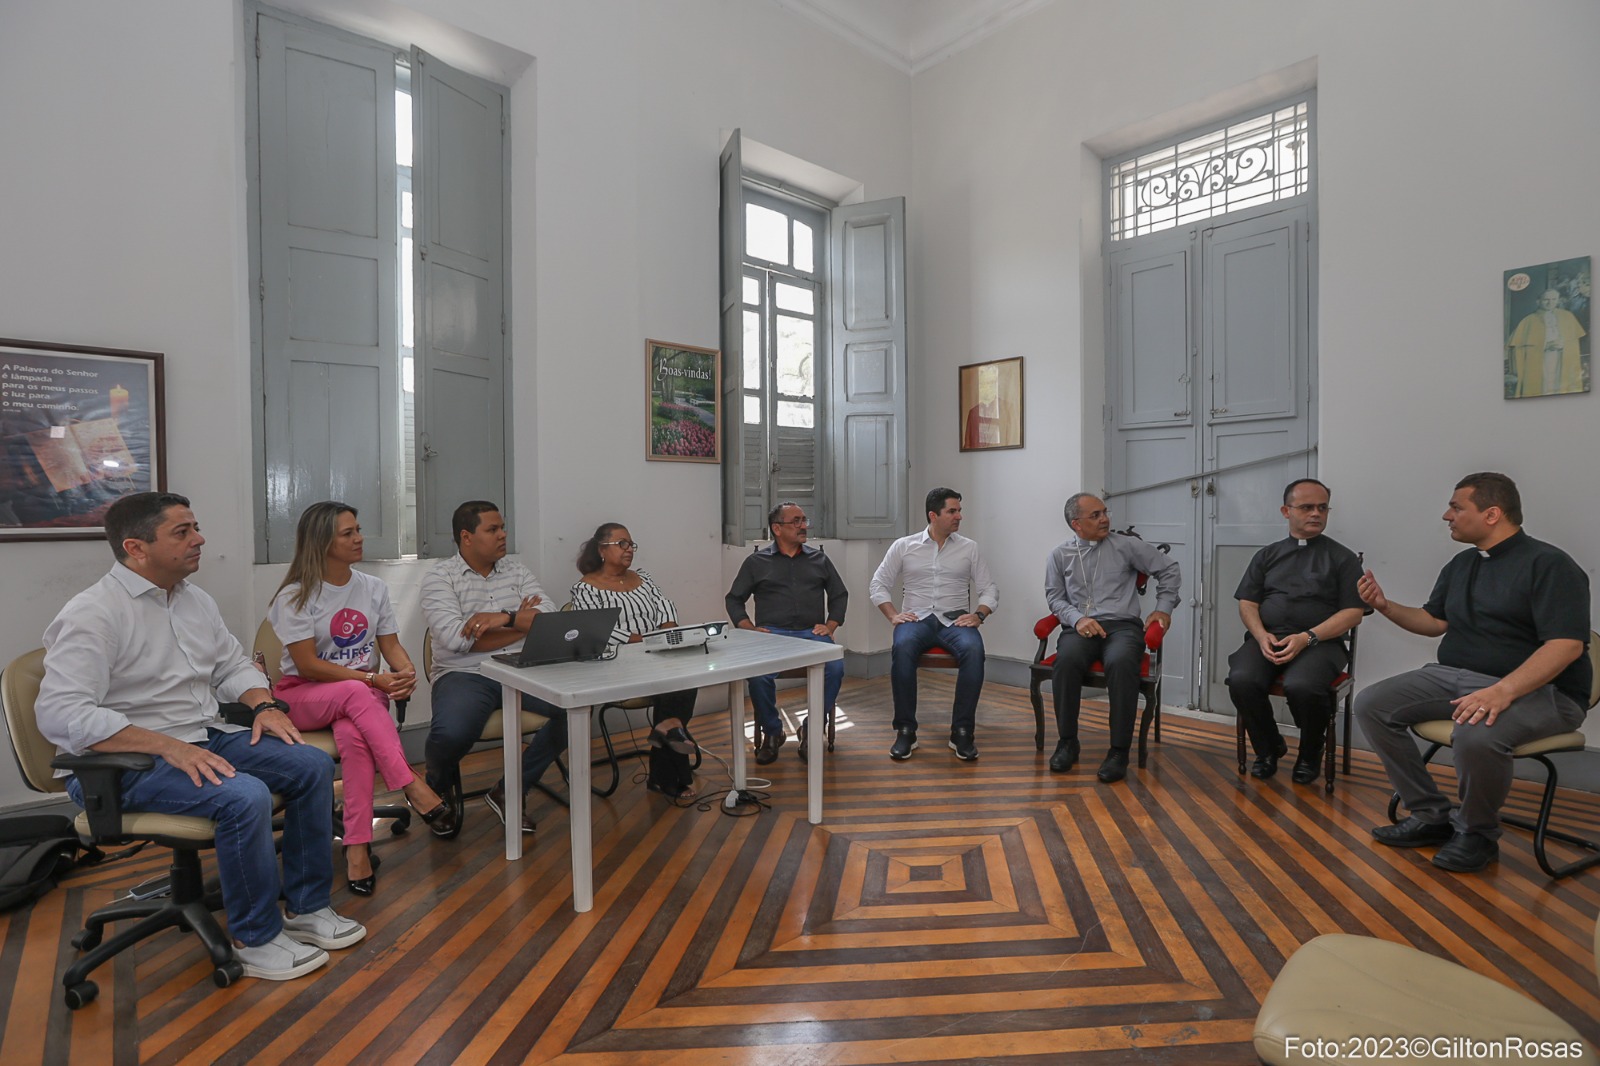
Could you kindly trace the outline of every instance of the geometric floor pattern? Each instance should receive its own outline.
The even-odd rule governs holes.
[[[1476,878],[1442,874],[1416,854],[1374,847],[1368,835],[1388,797],[1379,768],[1364,752],[1334,793],[1237,776],[1229,726],[1169,716],[1147,767],[1113,788],[1095,783],[1105,717],[1086,709],[1083,765],[1051,776],[1034,748],[1026,692],[991,684],[983,692],[977,764],[959,764],[932,725],[909,763],[891,763],[887,679],[846,683],[836,752],[828,757],[825,824],[806,823],[804,770],[791,743],[770,768],[769,807],[750,817],[723,816],[718,762],[709,756],[699,778],[706,804],[676,810],[632,780],[594,808],[595,908],[582,916],[571,911],[565,810],[534,793],[540,828],[521,863],[503,861],[499,823],[478,804],[454,844],[416,832],[378,839],[384,862],[375,897],[360,900],[338,883],[335,906],[368,925],[369,938],[308,979],[278,984],[248,980],[218,991],[192,938],[171,932],[95,973],[101,998],[76,1015],[64,1010],[57,984],[82,914],[162,865],[148,856],[75,875],[31,909],[0,916],[0,971],[17,977],[0,991],[0,1063],[562,1063],[589,1066],[734,1063],[1250,1063],[1252,1022],[1273,977],[1296,946],[1322,932],[1357,932],[1415,944],[1521,988],[1600,1042],[1600,1006],[1588,941],[1600,901],[1600,870],[1550,884],[1531,861],[1525,834],[1507,833],[1498,868]],[[1600,800],[1567,792],[1559,813],[1580,830],[1600,834]],[[708,750],[727,752],[725,715],[708,713],[694,728]],[[924,675],[923,714],[938,720],[951,697],[948,682]],[[468,764],[488,783],[498,755]],[[1513,805],[1528,806],[1532,790],[1519,785]]]

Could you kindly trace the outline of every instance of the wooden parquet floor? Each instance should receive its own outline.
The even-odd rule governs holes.
[[[588,1066],[737,1063],[1247,1063],[1258,1004],[1289,953],[1320,932],[1356,932],[1414,944],[1520,988],[1600,1043],[1600,1009],[1589,942],[1600,901],[1600,869],[1552,885],[1535,867],[1526,833],[1507,831],[1498,868],[1477,877],[1436,872],[1423,854],[1375,847],[1367,836],[1388,800],[1380,767],[1364,752],[1331,798],[1278,777],[1265,785],[1236,775],[1231,727],[1169,716],[1147,769],[1110,788],[1092,778],[1104,745],[1104,714],[1085,713],[1085,760],[1068,775],[1049,775],[1034,747],[1026,691],[989,684],[979,711],[981,760],[961,765],[942,744],[951,682],[923,673],[923,746],[907,764],[890,762],[888,679],[846,683],[836,752],[828,760],[825,824],[804,822],[804,770],[791,742],[771,770],[770,808],[750,817],[724,816],[720,803],[677,810],[633,780],[595,807],[596,908],[586,915],[571,911],[566,810],[533,793],[540,830],[522,862],[503,861],[499,822],[476,800],[456,842],[380,832],[378,894],[362,900],[337,883],[334,905],[368,925],[369,937],[313,976],[282,984],[248,980],[220,991],[194,938],[170,931],[95,972],[101,997],[76,1015],[64,1008],[58,984],[82,915],[165,865],[159,853],[77,873],[30,909],[0,916],[0,1063],[558,1063]],[[1600,833],[1600,798],[1565,792],[1557,816],[1590,834]],[[727,755],[726,717],[708,713],[695,729],[703,745]],[[496,772],[498,753],[478,754],[468,766],[485,784]],[[708,756],[701,781],[707,796],[727,780]],[[1519,784],[1512,806],[1531,810],[1534,789]]]

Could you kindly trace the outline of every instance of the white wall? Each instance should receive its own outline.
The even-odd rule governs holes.
[[[913,324],[919,343],[913,482],[967,487],[968,531],[983,543],[1002,588],[1003,613],[984,629],[991,653],[1024,659],[1034,648],[1028,628],[1041,613],[1045,553],[1067,535],[1059,507],[1072,490],[1102,485],[1100,308],[1082,302],[1097,297],[1099,259],[1082,251],[1099,240],[1098,167],[1083,165],[1083,144],[1316,57],[1318,97],[1321,475],[1335,488],[1332,534],[1361,549],[1396,599],[1419,604],[1454,549],[1437,517],[1457,477],[1476,469],[1498,469],[1515,476],[1524,492],[1529,532],[1566,548],[1594,576],[1600,549],[1592,533],[1599,474],[1592,458],[1600,444],[1600,394],[1508,402],[1501,398],[1501,275],[1505,269],[1600,252],[1600,201],[1593,189],[1600,158],[1591,117],[1600,94],[1600,7],[1587,0],[1547,0],[1535,5],[1329,0],[1291,4],[1251,0],[1199,5],[1147,2],[1051,5],[914,79]],[[959,454],[954,423],[956,371],[961,362],[1021,355],[1027,358],[1026,449],[992,454]],[[1425,661],[1434,646],[1376,618],[1362,641],[1362,675],[1372,680]]]
[[[677,599],[685,617],[720,617],[722,594],[718,473],[712,466],[644,462],[643,342],[646,336],[717,347],[717,160],[720,130],[741,127],[752,137],[862,182],[871,196],[904,195],[910,185],[909,79],[762,0],[593,0],[535,5],[484,0],[417,1],[414,10],[535,57],[511,89],[514,423],[517,468],[513,528],[521,556],[557,596],[573,581],[576,547],[601,519],[623,520],[647,547],[640,560]],[[0,336],[151,350],[166,353],[169,485],[192,497],[209,541],[199,582],[217,598],[234,633],[250,641],[280,569],[252,566],[242,31],[238,6],[213,0],[148,0],[138,3],[0,1],[0,140],[7,158],[0,175]],[[30,649],[61,604],[110,565],[104,543],[3,545],[0,660]],[[383,566],[396,591],[404,639],[420,654],[414,574]],[[0,807],[29,798],[6,760],[0,760]],[[340,7],[382,24],[382,0],[353,0]],[[296,9],[314,16],[327,4],[294,0]]]
[[[1231,0],[1202,6],[1140,0],[1052,5],[911,80],[765,0],[590,0],[532,4],[493,0],[413,0],[410,9],[536,57],[512,89],[515,531],[522,556],[554,591],[571,581],[577,544],[601,519],[623,520],[647,547],[640,559],[678,599],[686,617],[721,616],[718,474],[708,466],[643,462],[642,339],[717,345],[716,162],[720,130],[732,129],[863,183],[867,197],[909,195],[914,488],[950,483],[966,493],[967,531],[982,543],[1001,584],[1002,612],[984,631],[993,656],[1029,657],[1045,552],[1064,535],[1059,504],[1074,488],[1101,481],[1092,417],[1100,387],[1095,267],[1097,168],[1084,162],[1084,143],[1315,56],[1319,64],[1322,473],[1337,489],[1334,534],[1363,548],[1398,598],[1419,601],[1452,549],[1435,517],[1456,476],[1473,468],[1503,468],[1525,485],[1530,531],[1564,546],[1590,568],[1600,557],[1584,522],[1596,497],[1596,395],[1507,403],[1498,396],[1501,270],[1600,251],[1600,205],[1593,193],[1600,8],[1587,0],[1538,3]],[[145,0],[141,4],[0,0],[0,248],[0,335],[166,352],[170,485],[193,496],[210,542],[201,579],[238,635],[252,635],[273,578],[252,566],[242,64],[238,8],[211,0]],[[4,544],[0,659],[30,648],[61,603],[109,564],[104,544]],[[955,436],[956,365],[1015,354],[1027,357],[1026,449],[962,456]],[[1369,679],[1421,662],[1429,647],[1378,622],[1362,650]],[[0,807],[27,796],[8,768],[0,769]],[[881,648],[881,635],[852,624],[851,641]],[[862,581],[851,618],[872,618]]]

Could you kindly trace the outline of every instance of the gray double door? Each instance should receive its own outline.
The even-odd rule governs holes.
[[[1228,656],[1244,637],[1232,593],[1254,551],[1286,534],[1279,508],[1284,484],[1315,472],[1315,387],[1312,346],[1314,306],[1310,246],[1311,207],[1301,203],[1127,241],[1108,256],[1110,309],[1107,352],[1107,416],[1108,496],[1117,529],[1132,523],[1146,540],[1169,543],[1183,570],[1183,596],[1165,645],[1164,702],[1232,713],[1224,684]]]

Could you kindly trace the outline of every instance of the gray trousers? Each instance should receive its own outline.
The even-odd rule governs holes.
[[[1524,743],[1578,729],[1587,712],[1568,696],[1547,685],[1513,702],[1491,726],[1458,724],[1453,729],[1453,754],[1458,777],[1459,809],[1452,814],[1449,801],[1435,784],[1409,727],[1419,722],[1450,719],[1454,710],[1450,701],[1498,682],[1498,677],[1433,663],[1422,668],[1392,677],[1365,688],[1356,696],[1354,710],[1407,811],[1422,821],[1439,825],[1448,818],[1454,828],[1497,840],[1500,834],[1499,811],[1509,793],[1513,777],[1512,750]]]

